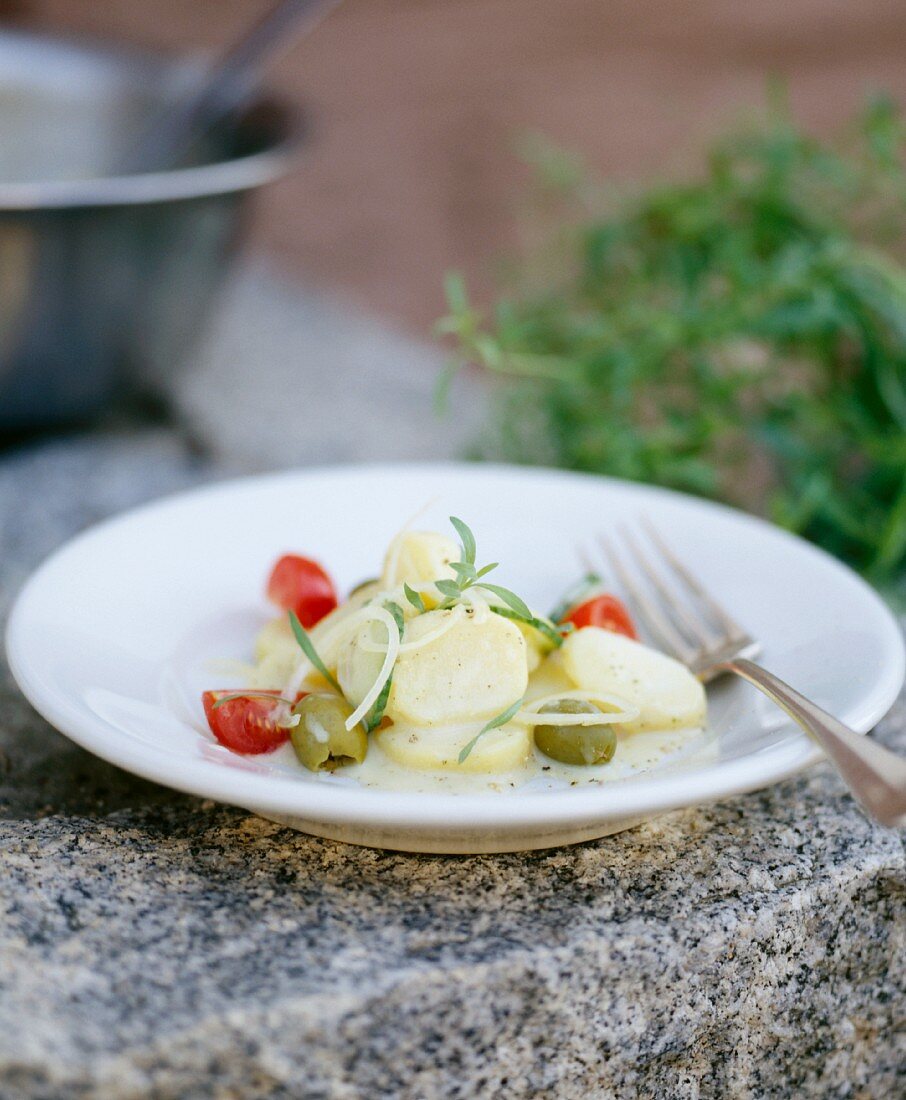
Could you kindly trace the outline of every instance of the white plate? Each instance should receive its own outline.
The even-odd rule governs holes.
[[[108,521],[68,543],[36,572],[14,606],[7,637],[9,661],[23,692],[48,721],[89,751],[134,773],[187,792],[242,806],[310,833],[360,844],[428,852],[491,852],[545,847],[600,837],[667,810],[754,790],[788,776],[820,758],[817,750],[778,709],[742,682],[724,682],[709,692],[711,745],[697,756],[666,760],[648,773],[595,787],[466,794],[367,789],[299,769],[287,755],[240,757],[218,746],[207,732],[197,697],[203,686],[223,686],[206,663],[213,657],[248,657],[254,629],[264,620],[263,581],[275,556],[291,549],[322,559],[344,589],[373,573],[389,538],[416,509],[434,501],[418,526],[444,528],[450,513],[464,517],[476,531],[481,559],[501,561],[501,581],[546,608],[577,573],[575,547],[615,521],[648,515],[741,622],[765,643],[763,663],[851,726],[865,732],[888,711],[904,679],[904,648],[896,622],[874,592],[844,566],[802,541],[742,513],[662,490],[588,476],[521,468],[457,465],[411,465],[294,472],[223,484],[176,496]]]

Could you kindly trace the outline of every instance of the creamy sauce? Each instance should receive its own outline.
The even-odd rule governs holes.
[[[594,787],[647,774],[679,771],[717,758],[716,740],[700,728],[629,732],[615,726],[618,739],[615,757],[606,764],[584,767],[565,764],[547,757],[534,747],[530,732],[520,722],[487,733],[480,743],[486,751],[515,737],[528,743],[528,751],[514,754],[526,762],[509,770],[468,771],[455,767],[427,769],[405,765],[391,758],[380,746],[380,734],[370,735],[367,757],[362,764],[343,767],[334,772],[308,773],[298,761],[289,745],[276,754],[285,766],[303,771],[308,779],[335,785],[426,793],[495,794]],[[440,755],[454,761],[460,747],[481,730],[481,723],[442,728],[394,725],[395,735],[443,747]],[[526,701],[573,688],[555,660],[548,660],[530,674]],[[272,687],[271,681],[259,684],[259,669],[239,662],[219,661],[220,672],[230,674],[246,686]],[[473,762],[478,763],[482,753],[476,750]]]
[[[647,774],[676,774],[717,757],[717,741],[696,724],[706,722],[703,689],[685,669],[636,643],[598,631],[577,632],[546,656],[536,633],[491,613],[485,602],[409,618],[401,638],[386,607],[367,608],[375,586],[356,595],[312,629],[312,643],[337,677],[353,711],[350,722],[369,709],[392,669],[394,676],[384,714],[391,724],[369,736],[366,760],[333,772],[307,773],[287,744],[270,758],[279,769],[303,771],[306,781],[396,791],[500,794],[603,786]],[[534,745],[535,709],[548,700],[586,696],[616,723],[617,749],[611,762],[585,767],[561,763],[542,754]],[[247,689],[277,689],[290,698],[300,689],[322,691],[328,687],[299,656],[298,646],[285,620],[272,620],[257,635],[254,666],[219,661],[221,676],[238,679]],[[405,552],[428,551],[427,575],[442,575],[457,547],[439,536],[420,536]],[[483,732],[489,715],[514,715],[506,725]],[[400,566],[399,543],[388,559],[391,574]],[[384,594],[403,606],[404,593],[390,589]],[[409,561],[405,571],[418,581],[419,570]],[[319,742],[330,738],[326,728],[313,731]],[[395,576],[382,582],[384,589],[400,580]],[[457,758],[468,745],[470,751],[461,764]],[[376,616],[384,625],[372,633]],[[575,715],[561,715],[567,726]],[[396,635],[395,650],[386,641]]]
[[[558,763],[533,748],[525,767],[502,773],[466,773],[449,770],[421,771],[401,765],[390,759],[372,738],[366,759],[362,764],[340,769],[331,775],[320,773],[325,780],[364,787],[424,793],[441,792],[466,794],[542,790],[561,790],[572,787],[601,786],[664,768],[680,768],[716,755],[716,742],[699,729],[619,734],[616,754],[609,763],[597,766],[581,767]]]

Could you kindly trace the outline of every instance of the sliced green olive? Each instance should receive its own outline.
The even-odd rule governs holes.
[[[334,771],[337,767],[363,762],[367,752],[367,736],[360,723],[348,731],[345,727],[345,721],[352,713],[352,708],[339,696],[324,694],[308,694],[293,707],[300,720],[291,732],[291,741],[297,757],[306,768],[313,771]]]
[[[608,763],[615,753],[617,741],[616,732],[611,724],[602,723],[583,725],[536,725],[534,733],[536,745],[545,755],[563,763],[586,766]],[[539,710],[539,714],[588,714],[603,713],[600,708],[586,701],[567,698],[548,703]]]

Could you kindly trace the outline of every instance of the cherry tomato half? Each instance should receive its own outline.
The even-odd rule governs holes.
[[[332,580],[317,562],[297,555],[285,555],[279,559],[273,568],[267,586],[267,597],[284,610],[295,612],[303,626],[308,628],[316,624],[337,606],[338,600]]]
[[[589,626],[599,627],[634,639],[638,637],[632,619],[622,602],[614,596],[603,593],[588,600],[569,611],[562,621],[572,622],[577,629]]]
[[[290,738],[290,730],[276,725],[273,716],[275,705],[263,696],[267,695],[280,696],[278,691],[263,692],[231,699],[219,706],[215,706],[219,699],[237,694],[233,691],[222,690],[203,692],[202,701],[209,726],[216,739],[226,747],[238,753],[257,754],[273,751]]]

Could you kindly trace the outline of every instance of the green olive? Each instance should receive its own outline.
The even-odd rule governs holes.
[[[360,723],[348,731],[345,727],[345,721],[352,713],[352,708],[339,696],[324,694],[309,694],[297,703],[293,710],[300,720],[291,732],[291,741],[297,757],[306,768],[313,771],[325,770],[332,771],[338,767],[363,762],[367,751],[367,736]]]
[[[616,749],[617,740],[615,730],[610,723],[581,725],[537,725],[534,732],[535,742],[542,753],[558,761],[569,764],[587,766],[606,763],[612,759]],[[581,700],[566,698],[549,703],[539,709],[539,714],[587,714],[604,713],[592,703]]]

